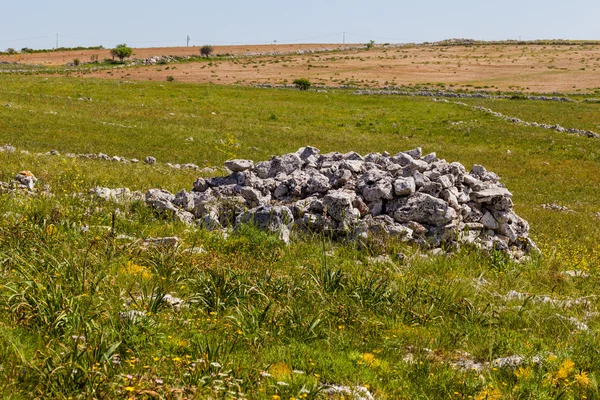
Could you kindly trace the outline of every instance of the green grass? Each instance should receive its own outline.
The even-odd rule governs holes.
[[[7,181],[19,170],[29,169],[40,179],[37,186],[49,185],[54,196],[0,195],[0,394],[7,398],[328,398],[322,385],[366,386],[378,398],[541,398],[597,398],[599,371],[597,300],[600,231],[595,213],[600,211],[599,141],[507,123],[467,108],[420,98],[353,95],[345,90],[322,93],[225,86],[0,75],[0,145],[6,143],[34,152],[102,153],[141,158],[152,154],[160,162],[157,166],[68,159],[61,157],[0,153],[0,180]],[[97,185],[145,190],[157,186],[174,191],[191,188],[196,172],[166,168],[163,162],[218,165],[231,156],[260,160],[310,144],[325,151],[398,151],[420,146],[450,161],[461,161],[468,169],[476,162],[499,174],[514,194],[516,212],[530,222],[532,235],[543,251],[543,258],[515,265],[500,254],[487,255],[466,247],[450,257],[423,257],[420,249],[376,238],[365,245],[330,242],[326,237],[297,235],[288,248],[271,235],[246,227],[227,236],[188,228],[154,214],[141,203],[119,204],[100,202],[80,194]],[[596,105],[494,100],[471,102],[528,120],[593,129]],[[451,366],[462,357],[484,362],[519,354],[529,360],[519,369],[500,367],[478,371],[461,371]],[[183,239],[180,248],[143,248],[137,239],[172,235]],[[589,304],[561,307],[535,300],[546,295],[558,300],[587,297]],[[574,214],[542,209],[540,204],[556,202],[575,210]],[[168,293],[185,300],[184,306],[176,311],[162,297]],[[118,315],[128,310],[144,311],[147,316],[129,322]],[[559,272],[577,269],[587,271],[589,278],[567,278]],[[522,300],[505,297],[512,290],[536,295]],[[585,322],[590,330],[578,332],[570,318]],[[182,250],[201,245],[207,252],[195,255]],[[392,256],[391,262],[378,262],[373,258],[385,254]],[[393,261],[399,251],[407,256],[404,261]],[[134,239],[116,239],[120,233]]]
[[[552,125],[559,124],[566,128],[574,128],[587,130],[591,130],[596,132],[600,131],[600,120],[597,115],[600,111],[600,104],[592,103],[562,103],[539,101],[507,100],[496,100],[490,101],[479,99],[464,101],[470,104],[488,107],[505,115],[513,117],[517,117],[525,121],[543,123]]]

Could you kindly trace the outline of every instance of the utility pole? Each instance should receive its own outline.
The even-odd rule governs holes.
[[[189,47],[190,37],[191,36],[187,35],[187,47]]]
[[[346,32],[343,32],[343,43],[345,46],[345,40]]]
[[[59,36],[57,32],[56,37],[56,49],[58,49],[59,45]]]

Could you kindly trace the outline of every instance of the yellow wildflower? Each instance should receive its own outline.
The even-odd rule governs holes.
[[[567,359],[562,362],[562,363],[558,371],[556,372],[555,377],[556,380],[566,380],[571,372],[574,370],[574,363],[571,359]]]
[[[585,387],[589,386],[590,382],[590,380],[587,372],[582,371],[574,376],[575,382],[580,386],[585,386]]]
[[[501,400],[502,398],[502,393],[496,388],[487,388],[477,394],[476,399],[477,400]]]
[[[292,369],[285,363],[283,362],[279,362],[270,366],[268,371],[275,379],[280,380],[284,380],[291,377],[292,373]]]
[[[124,275],[128,275],[138,277],[144,280],[150,280],[152,277],[152,273],[149,268],[144,266],[138,265],[130,261],[128,261],[125,266],[121,268],[120,273]]]
[[[531,376],[531,368],[529,367],[525,368],[521,367],[520,366],[518,370],[514,372],[515,376],[519,379],[524,379],[526,380],[530,378]]]

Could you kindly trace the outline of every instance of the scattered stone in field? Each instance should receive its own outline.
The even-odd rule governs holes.
[[[0,152],[14,153],[16,150],[16,148],[11,145],[7,144],[0,147]]]
[[[552,210],[564,212],[573,212],[575,211],[571,210],[565,206],[562,206],[556,203],[551,203],[553,204],[542,204],[541,206],[542,208]]]
[[[439,257],[444,255],[447,253],[441,248],[435,248],[430,251],[429,254],[434,257]]]
[[[470,371],[481,372],[487,368],[487,363],[483,362],[476,362],[471,354],[463,351],[456,351],[453,356],[450,364],[453,368],[464,371]]]
[[[368,263],[373,264],[394,264],[391,257],[389,255],[385,254],[384,255],[380,255],[376,257],[367,257],[366,259]]]
[[[373,400],[375,399],[368,389],[363,386],[353,386],[355,387],[336,385],[323,385],[324,389],[321,391],[331,397],[332,396],[348,396],[352,400]]]
[[[513,290],[511,290],[503,297],[507,300],[518,300],[523,301],[529,299],[533,302],[543,304],[549,305],[562,308],[568,308],[576,306],[587,307],[592,307],[592,302],[588,299],[596,296],[590,296],[581,298],[577,298],[555,299],[549,296],[545,295],[536,295],[528,293],[524,293]]]
[[[156,158],[151,156],[147,156],[144,161],[147,164],[152,165],[156,164]]]
[[[589,273],[585,271],[579,270],[567,270],[569,271],[564,271],[560,273],[562,275],[567,277],[576,278],[589,278]]]
[[[116,236],[115,239],[120,240],[135,241],[136,239],[137,238],[128,235],[122,234],[120,234]]]
[[[196,170],[196,171],[200,169],[198,165],[191,163],[184,163],[186,164],[182,164],[181,167],[183,169],[189,169]]]
[[[46,154],[49,155],[56,156],[60,156],[60,153],[56,150],[51,150]]]
[[[514,369],[524,364],[525,360],[524,358],[518,355],[513,355],[513,356],[498,358],[493,360],[491,364],[495,367],[502,368],[510,368]]]
[[[131,190],[127,188],[118,188],[110,189],[112,188],[102,187],[97,186],[92,188],[89,193],[95,197],[104,200],[117,202],[122,203],[130,202],[136,200],[142,200],[144,197],[142,193],[138,191],[131,192]]]
[[[194,247],[186,249],[185,249],[181,252],[188,253],[193,255],[204,254],[208,252],[203,248],[204,247],[199,246],[196,246]]]
[[[185,302],[183,299],[175,297],[169,294],[165,294],[162,298],[162,302],[163,301],[172,307],[176,310],[178,310],[183,306]]]
[[[458,162],[450,163],[437,157],[435,153],[424,155],[420,147],[393,155],[385,153],[371,153],[363,156],[354,152],[321,154],[317,148],[306,146],[293,153],[289,153],[256,163],[250,160],[228,160],[225,165],[231,173],[226,176],[205,179],[199,178],[184,202],[175,201],[175,195],[154,188],[146,194],[146,202],[161,213],[171,213],[188,224],[191,219],[211,229],[251,222],[262,228],[280,233],[286,241],[293,223],[298,229],[330,232],[334,237],[355,239],[367,237],[370,233],[381,233],[435,248],[455,249],[466,243],[487,250],[500,249],[517,258],[535,250],[535,244],[528,238],[529,224],[513,212],[512,193],[499,182],[500,178],[480,165],[474,165],[470,173]]]
[[[30,171],[24,170],[19,172],[15,175],[14,180],[21,188],[31,191],[33,190],[36,182],[37,182],[37,178]]]
[[[10,211],[3,213],[2,215],[2,219],[6,221],[8,221],[12,223],[16,223],[20,222],[24,219],[23,218],[22,214],[17,213]]]
[[[144,246],[150,246],[152,245],[157,246],[174,247],[178,245],[179,243],[179,238],[175,237],[161,237],[155,238],[149,237],[151,238],[146,238],[142,244]]]
[[[142,319],[146,317],[146,313],[142,311],[133,310],[129,310],[131,311],[119,312],[119,316],[121,320],[130,322],[134,323],[141,319]]]
[[[573,325],[577,331],[588,331],[589,329],[588,325],[574,317],[567,317],[560,314],[555,314],[555,316],[562,320],[563,320]]]

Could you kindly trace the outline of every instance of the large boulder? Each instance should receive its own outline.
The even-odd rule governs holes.
[[[353,207],[353,203],[356,197],[356,194],[341,190],[332,191],[323,197],[323,203],[328,215],[335,220],[340,222],[355,218],[357,213],[360,215]]]
[[[437,226],[442,226],[447,224],[457,217],[457,213],[448,203],[443,200],[424,193],[415,193],[414,195],[404,198],[400,198],[394,201],[394,204],[390,205],[389,210],[396,221],[402,223],[406,223],[412,221],[422,224]]]

